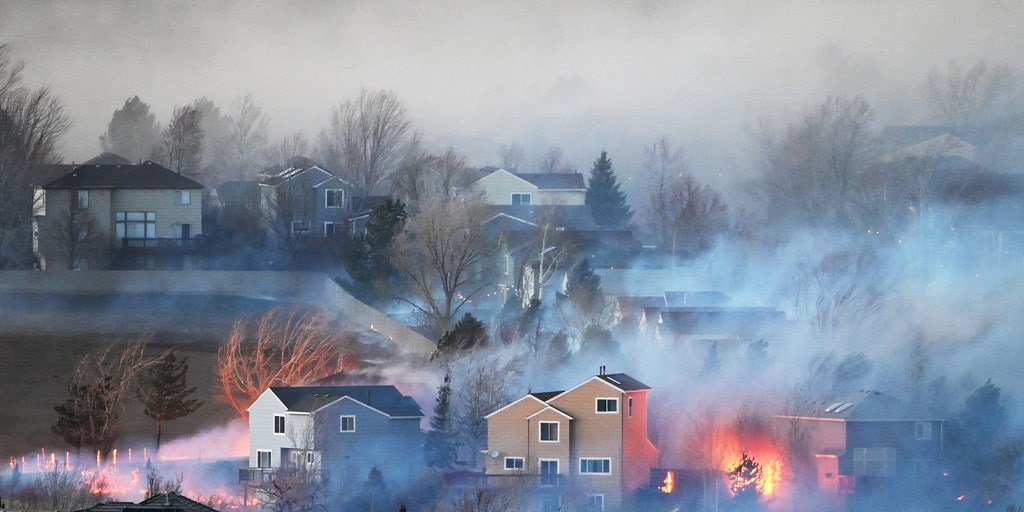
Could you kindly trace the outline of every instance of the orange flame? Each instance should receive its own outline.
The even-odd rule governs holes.
[[[661,492],[668,494],[672,493],[674,489],[674,471],[667,471],[665,478],[663,481],[663,485],[658,488]]]
[[[716,437],[722,440],[719,448],[722,455],[718,467],[727,474],[741,463],[744,452],[761,466],[761,476],[755,486],[764,498],[772,498],[780,493],[783,481],[784,457],[774,441],[766,435],[753,435],[741,437],[739,433],[723,428],[718,433]]]

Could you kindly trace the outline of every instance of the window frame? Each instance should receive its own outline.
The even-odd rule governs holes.
[[[595,412],[598,414],[619,414],[619,397],[599,397],[595,399]],[[608,410],[608,404],[614,404],[614,410]],[[605,405],[605,411],[600,409],[603,402]]]
[[[510,192],[510,205],[517,206],[517,205],[526,206],[532,206],[532,193],[526,192]],[[517,197],[519,198],[519,202],[516,202]],[[522,202],[525,197],[526,202]]]
[[[344,223],[340,222],[330,221],[324,221],[323,226],[323,234],[324,238],[332,239],[339,238],[343,235],[344,229],[339,230],[337,226],[344,226]],[[332,226],[333,228],[329,234],[328,230],[328,226]]]
[[[556,421],[538,421],[538,438],[539,442],[548,443],[556,443],[560,442],[560,422]],[[545,439],[545,426],[549,426],[548,433],[550,436],[550,426],[554,425],[554,439]]]
[[[119,240],[123,239],[138,240],[152,239],[157,238],[156,227],[156,211],[115,211],[115,237]],[[130,226],[138,227],[142,226],[143,237],[128,236]],[[140,216],[141,214],[142,219],[134,218],[128,218]]]
[[[274,435],[286,435],[286,422],[284,414],[273,414],[274,422]]]
[[[525,468],[525,457],[508,456],[504,458],[504,470],[509,471],[523,471]],[[510,462],[512,463],[512,467],[510,467]],[[516,462],[518,462],[518,466],[516,466]]]
[[[335,188],[333,189],[325,189],[325,198],[324,207],[328,209],[344,208],[345,200],[345,190],[341,188]],[[338,204],[332,205],[331,196],[340,193],[340,201],[336,201]]]
[[[628,417],[632,417],[633,415],[633,397],[627,397],[627,405]]]
[[[356,415],[340,415],[339,420],[339,432],[347,434],[356,432]],[[346,423],[346,419],[351,420],[351,428],[347,429],[345,427]]]
[[[605,457],[581,457],[579,460],[579,475],[611,475],[611,458]],[[591,463],[597,463],[601,465],[596,472],[591,469]],[[606,466],[606,470],[602,471]]]
[[[916,422],[914,428],[914,436],[915,440],[920,441],[929,441],[933,438],[932,434],[933,430],[931,422],[923,421],[921,422]]]
[[[311,231],[311,225],[310,221],[306,220],[293,220],[290,227],[292,235],[308,235]],[[296,227],[298,224],[298,228]]]
[[[89,208],[89,190],[85,189],[78,189],[74,192],[76,192],[74,202],[74,209],[79,210],[84,210]]]
[[[191,191],[187,189],[180,190],[175,190],[175,204],[181,206],[187,206],[191,205]]]
[[[256,449],[257,458],[257,468],[272,468],[272,450],[262,450]],[[264,460],[264,454],[266,459],[266,465],[263,464]]]
[[[605,503],[604,497],[606,496],[602,493],[596,493],[587,495],[586,508],[589,511],[603,511]]]

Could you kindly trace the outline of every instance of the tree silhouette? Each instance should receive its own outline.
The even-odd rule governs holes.
[[[197,410],[204,403],[191,396],[196,392],[196,387],[189,388],[187,384],[188,357],[178,360],[174,351],[168,351],[152,365],[142,379],[137,391],[137,397],[145,406],[144,413],[157,421],[156,447],[158,450],[161,444],[163,422],[181,418]]]
[[[621,190],[613,169],[611,161],[607,156],[606,151],[602,151],[598,160],[595,161],[588,181],[585,203],[590,206],[594,220],[599,226],[610,227],[625,227],[629,222],[633,213],[627,204],[625,194]]]
[[[456,447],[452,444],[453,435],[450,418],[451,395],[452,391],[450,383],[451,379],[451,369],[445,372],[443,384],[438,387],[436,402],[430,423],[431,429],[427,434],[425,448],[427,465],[444,470],[452,469],[455,465],[457,456]]]
[[[739,504],[752,504],[757,502],[762,493],[762,468],[756,461],[745,452],[743,452],[741,461],[728,471],[729,483],[729,487],[734,496],[734,500]]]

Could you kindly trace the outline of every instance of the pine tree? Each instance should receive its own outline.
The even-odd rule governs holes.
[[[427,465],[443,470],[448,470],[454,468],[456,461],[456,449],[452,441],[453,436],[450,426],[450,417],[449,413],[451,402],[451,369],[445,373],[443,384],[438,387],[436,402],[430,422],[431,430],[427,434],[425,446],[425,457]]]
[[[190,397],[196,392],[196,387],[187,387],[188,356],[178,361],[173,351],[168,351],[151,367],[143,378],[138,389],[138,397],[145,407],[144,413],[157,421],[157,429],[156,448],[160,447],[163,422],[172,420],[186,416],[199,408],[203,403],[197,399]]]
[[[590,206],[594,221],[601,227],[625,227],[630,221],[633,213],[626,201],[625,193],[621,191],[610,160],[607,156],[606,151],[602,151],[599,158],[594,163],[588,182],[585,203]]]
[[[762,468],[756,461],[745,452],[743,452],[741,461],[735,467],[731,468],[728,474],[730,485],[730,491],[733,493],[735,502],[740,505],[748,505],[756,503],[762,494]]]
[[[445,332],[439,340],[436,349],[430,358],[433,360],[443,356],[453,356],[487,344],[489,339],[486,326],[470,313],[466,313],[461,320],[455,324],[451,330]]]

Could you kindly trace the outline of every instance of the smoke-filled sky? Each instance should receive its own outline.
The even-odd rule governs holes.
[[[364,87],[393,89],[406,103],[415,126],[434,149],[452,145],[476,165],[499,163],[498,147],[515,142],[526,150],[526,164],[531,166],[552,146],[562,146],[569,163],[586,171],[601,149],[607,149],[622,175],[638,164],[640,148],[662,134],[683,147],[700,174],[749,173],[742,156],[752,125],[789,119],[831,94],[862,94],[873,104],[880,124],[909,124],[929,121],[921,92],[929,68],[945,68],[952,58],[967,66],[980,59],[1012,65],[1024,51],[1024,3],[1013,1],[701,1],[523,1],[519,2],[281,1],[210,2],[200,1],[0,1],[0,37],[25,64],[26,85],[50,87],[63,101],[74,122],[63,149],[66,160],[82,161],[99,153],[98,141],[113,113],[130,96],[139,95],[165,124],[173,108],[206,95],[227,112],[234,99],[251,92],[271,121],[272,140],[301,130],[312,140],[327,123],[329,110]]]

